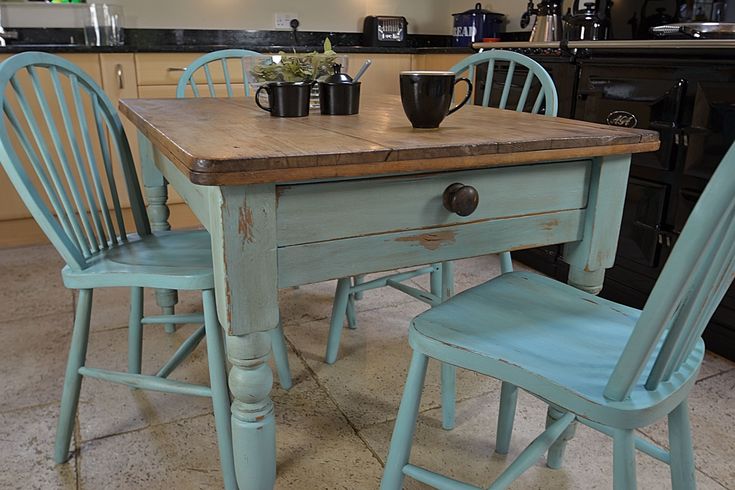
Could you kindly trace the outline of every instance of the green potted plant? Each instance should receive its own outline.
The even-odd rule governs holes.
[[[251,89],[256,88],[265,83],[276,81],[299,82],[303,81],[308,82],[325,78],[333,73],[333,65],[337,63],[341,64],[346,72],[347,66],[347,56],[338,54],[332,50],[331,41],[327,38],[324,43],[323,52],[314,51],[309,53],[291,53],[279,52],[278,54],[247,57],[243,61]],[[318,88],[316,84],[312,92],[312,108],[318,107]]]

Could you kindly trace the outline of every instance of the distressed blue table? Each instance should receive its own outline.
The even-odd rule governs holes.
[[[439,130],[412,130],[396,96],[364,97],[359,116],[312,116],[292,119],[270,117],[249,99],[123,100],[120,109],[138,127],[142,166],[152,224],[159,229],[167,227],[166,184],[172,184],[211,235],[219,319],[227,334],[227,355],[232,364],[229,380],[232,397],[232,436],[240,489],[270,489],[275,481],[275,425],[270,394],[273,377],[267,362],[270,350],[270,334],[279,319],[277,289],[358,274],[559,243],[566,243],[564,257],[570,266],[569,283],[594,294],[601,289],[605,269],[613,265],[631,154],[658,149],[658,133],[470,106],[447,118]],[[476,188],[480,202],[472,214],[464,218],[445,209],[441,199],[446,188],[456,182]]]

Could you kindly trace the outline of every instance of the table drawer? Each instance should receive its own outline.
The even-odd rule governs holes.
[[[589,160],[562,163],[501,167],[487,169],[325,183],[282,186],[278,187],[277,228],[279,247],[370,235],[450,226],[459,224],[585,208],[587,203],[587,189],[591,165]],[[471,215],[463,218],[445,209],[442,200],[443,191],[450,185],[457,182],[474,187],[479,193],[479,205]]]

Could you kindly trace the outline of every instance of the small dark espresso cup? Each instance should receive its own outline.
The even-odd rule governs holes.
[[[314,82],[269,82],[259,87],[255,94],[255,99],[257,106],[266,111],[270,112],[271,116],[284,117],[299,117],[308,116],[309,112],[309,104],[310,92]],[[268,96],[269,108],[262,105],[259,98],[261,91],[266,91]]]
[[[438,128],[443,119],[457,110],[467,103],[471,96],[472,90],[472,83],[466,78],[455,79],[455,73],[451,72],[429,71],[405,71],[400,73],[400,89],[402,102],[405,113],[414,128],[427,129]],[[467,83],[467,94],[459,104],[450,109],[455,84],[459,82]]]

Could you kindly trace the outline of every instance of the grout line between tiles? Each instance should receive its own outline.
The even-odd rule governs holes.
[[[362,313],[371,312],[379,309],[388,308],[392,308],[405,305],[417,301],[407,296],[407,299],[393,303],[383,304],[363,309],[357,309],[357,314]],[[290,321],[284,321],[283,326],[286,327],[297,327],[304,326],[309,324],[326,320],[330,318],[330,315],[315,317],[311,317],[305,321],[298,321],[302,319],[297,319]],[[298,353],[295,348],[293,350]]]
[[[314,371],[302,355],[300,351],[296,349],[294,344],[284,335],[288,344],[289,344],[296,355],[305,367],[307,371],[314,380],[317,385],[325,394],[332,403],[354,433],[360,440],[364,444],[366,448],[382,467],[386,465],[382,459],[362,435],[358,429],[342,409],[324,384],[320,380]]]
[[[720,372],[712,374],[702,378],[695,381],[695,385],[703,381],[708,380],[715,377],[735,371],[735,367],[732,367]]]
[[[455,404],[463,403],[464,402],[492,394],[496,391],[494,390],[490,390],[475,395],[471,395],[463,397],[456,398]],[[359,428],[360,431],[365,430],[376,427],[376,426],[391,422],[395,422],[396,417],[392,417],[383,420],[374,422]],[[440,409],[442,405],[439,403],[428,404],[427,407],[419,410],[419,415],[424,414],[433,410]]]
[[[13,413],[42,408],[54,405],[58,405],[59,401],[53,401],[32,405],[20,407],[10,408],[11,409],[0,410],[0,415],[13,414]]]
[[[711,475],[703,469],[700,465],[696,464],[696,450],[695,452],[695,470],[702,474],[722,487],[727,490],[733,490],[732,488],[725,485],[716,477]],[[642,435],[663,449],[667,447],[652,434],[644,432],[645,427],[636,429],[636,432]]]
[[[119,432],[108,434],[83,441],[80,439],[79,451],[81,451],[82,446],[87,445],[90,443],[104,440],[115,436],[132,434],[143,431],[168,425],[197,419],[203,417],[210,417],[213,413],[209,410],[209,412],[189,417],[182,417],[173,419],[163,422],[149,424],[145,426]]]
[[[71,319],[73,323],[73,309],[69,310],[63,308],[56,311],[47,312],[39,315],[25,316],[15,316],[12,318],[0,318],[0,325],[7,323],[13,323],[22,321],[26,321],[37,320],[49,317],[58,317],[61,315],[71,313],[72,315]]]

